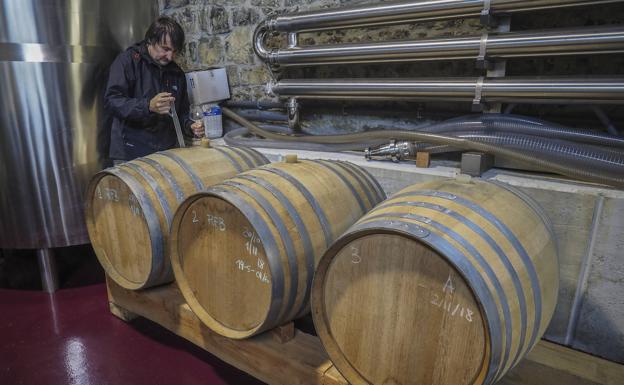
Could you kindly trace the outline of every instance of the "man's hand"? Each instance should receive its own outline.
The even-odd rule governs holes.
[[[175,100],[171,93],[164,92],[158,94],[150,100],[149,107],[149,111],[159,114],[168,114],[170,110],[171,105]]]
[[[204,128],[203,122],[200,120],[195,122],[190,126],[196,138],[200,138],[204,136],[205,133]]]

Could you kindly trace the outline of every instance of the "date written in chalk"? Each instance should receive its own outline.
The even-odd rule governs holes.
[[[259,280],[263,283],[268,283],[269,285],[270,281],[266,272],[261,270],[264,268],[264,261],[258,259],[258,265],[259,269],[257,270],[250,264],[244,263],[246,262],[240,259],[235,261],[235,265],[239,270],[254,274],[258,280]]]
[[[467,322],[473,322],[473,318],[474,312],[470,309],[460,305],[459,303],[453,303],[453,301],[448,301],[437,294],[433,293],[430,303],[444,310],[452,316],[464,318]]]
[[[469,308],[463,306],[459,303],[453,303],[453,295],[456,289],[453,280],[452,274],[450,272],[442,290],[442,294],[432,293],[430,303],[444,310],[453,317],[459,317],[464,319],[469,322],[473,322],[474,312]]]

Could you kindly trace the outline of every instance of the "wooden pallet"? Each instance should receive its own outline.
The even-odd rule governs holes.
[[[203,325],[190,309],[175,284],[139,291],[130,291],[119,286],[107,278],[108,297],[111,313],[127,322],[140,315],[186,339],[228,363],[271,385],[348,385],[346,381],[332,364],[317,337],[295,329],[292,323],[272,331],[244,340],[232,340],[216,334]],[[499,385],[624,385],[624,366],[542,340],[522,362],[502,379]]]

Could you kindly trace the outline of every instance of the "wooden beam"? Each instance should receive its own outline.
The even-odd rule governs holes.
[[[295,328],[293,338],[284,344],[271,331],[243,340],[233,340],[216,334],[202,324],[187,305],[175,284],[137,291],[126,290],[107,278],[109,301],[112,313],[120,318],[129,320],[134,316],[142,316],[186,339],[228,363],[271,385],[349,385],[331,362],[318,337],[307,334]],[[624,365],[612,362],[545,341],[540,341],[537,346],[496,385],[624,385]],[[287,332],[291,326],[287,324],[278,334]]]

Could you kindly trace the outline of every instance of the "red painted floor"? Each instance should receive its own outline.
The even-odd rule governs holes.
[[[215,357],[155,324],[140,318],[128,324],[109,314],[105,285],[99,284],[79,288],[63,289],[52,295],[36,291],[0,290],[0,385],[29,384],[38,385],[136,385],[140,384],[167,385],[259,385],[263,383],[224,363]]]

